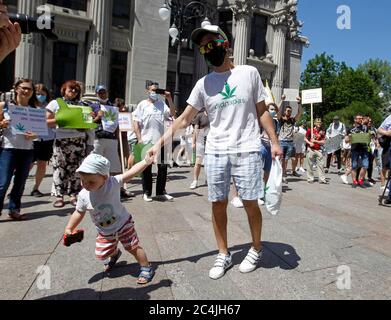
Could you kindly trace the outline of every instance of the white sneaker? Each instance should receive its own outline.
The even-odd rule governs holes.
[[[162,194],[164,195],[158,195],[155,197],[159,200],[166,201],[173,201],[174,199],[173,197],[167,194]]]
[[[258,199],[258,202],[259,206],[263,206],[265,203],[266,202],[262,199]]]
[[[235,197],[231,202],[232,205],[236,208],[243,208],[243,203],[241,199],[239,197]]]
[[[227,255],[219,253],[215,261],[214,267],[210,269],[209,273],[209,277],[212,279],[216,280],[220,278],[225,274],[226,270],[232,266],[232,257],[230,253]]]
[[[242,262],[239,267],[239,271],[243,273],[247,273],[251,272],[255,270],[262,256],[262,251],[257,252],[254,248],[251,248],[248,253],[244,260]]]
[[[191,183],[190,188],[191,189],[196,189],[198,186],[198,182],[199,181],[195,180]]]
[[[349,184],[348,179],[349,178],[345,175],[341,175],[340,177],[344,184]]]
[[[151,197],[146,194],[143,195],[143,200],[146,202],[152,202],[153,200]]]
[[[305,173],[307,171],[302,167],[301,166],[299,170],[301,173]]]

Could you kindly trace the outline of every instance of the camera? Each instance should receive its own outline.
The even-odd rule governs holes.
[[[58,36],[53,33],[53,31],[55,25],[54,20],[54,16],[46,16],[50,18],[50,23],[49,28],[39,27],[39,18],[33,17],[23,14],[18,13],[14,14],[10,13],[9,16],[11,22],[13,23],[18,22],[22,30],[22,34],[39,33],[43,34],[47,39],[52,40],[58,40]]]
[[[156,93],[162,95],[164,95],[166,91],[165,89],[156,89]]]

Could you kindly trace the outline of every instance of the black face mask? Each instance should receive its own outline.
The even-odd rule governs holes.
[[[225,57],[225,56],[227,53],[226,49],[222,46],[218,46],[220,47],[217,47],[212,50],[204,55],[205,61],[206,59],[207,64],[215,67],[219,67],[224,63]]]

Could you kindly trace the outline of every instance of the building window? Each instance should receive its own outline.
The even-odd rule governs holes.
[[[77,58],[78,50],[78,46],[79,45],[65,42],[54,42],[53,47],[53,80],[52,87],[53,91],[56,96],[60,96],[60,90],[62,85],[65,81],[72,80],[76,79]]]
[[[112,25],[119,28],[124,29],[129,29],[130,27],[130,21],[131,1],[129,0],[114,0],[113,3],[113,14]]]
[[[87,11],[87,0],[48,0],[47,3],[61,7],[68,8],[74,10],[83,11]]]
[[[252,21],[251,34],[251,38],[250,49],[253,49],[255,52],[255,56],[261,57],[266,55],[266,37],[268,21],[268,18],[265,16],[257,14],[254,14]]]
[[[110,95],[112,102],[116,98],[120,98],[125,99],[126,89],[127,67],[128,52],[123,52],[111,50],[110,75]]]
[[[175,107],[181,112],[185,109],[187,105],[186,101],[187,101],[191,93],[193,86],[193,76],[194,75],[190,74],[181,73],[180,80],[179,91],[180,89],[180,105]],[[167,90],[171,92],[171,93],[174,98],[175,87],[176,73],[174,72],[169,71],[167,74]]]
[[[232,37],[233,39],[232,32],[233,18],[233,14],[231,10],[227,11],[220,11],[219,14],[219,25],[220,27],[226,34],[231,44],[232,42]]]

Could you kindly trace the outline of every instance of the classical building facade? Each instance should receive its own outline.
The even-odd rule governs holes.
[[[47,6],[55,17],[55,26],[54,33],[59,37],[58,41],[51,41],[38,34],[24,35],[20,46],[0,68],[2,75],[1,90],[6,90],[16,78],[30,78],[37,82],[43,82],[56,93],[63,82],[69,79],[76,79],[85,83],[86,95],[93,95],[96,84],[106,84],[110,89],[112,98],[121,97],[126,99],[127,104],[134,104],[145,98],[145,80],[153,80],[173,91],[175,83],[176,61],[176,49],[171,47],[168,32],[170,20],[163,22],[159,16],[159,8],[164,4],[163,0],[8,0],[9,10],[36,16],[38,8],[43,5]],[[301,24],[297,19],[297,0],[200,0],[209,5],[208,17],[213,24],[219,24],[228,35],[233,45],[233,58],[236,65],[247,64],[255,66],[259,71],[263,79],[268,81],[276,98],[281,96],[283,88],[299,88],[300,68],[303,47],[308,44],[308,39],[300,35]],[[209,71],[202,58],[189,42],[184,39],[182,46],[181,80],[180,87],[182,108],[195,82]],[[201,22],[191,20],[186,28],[185,37]]]

